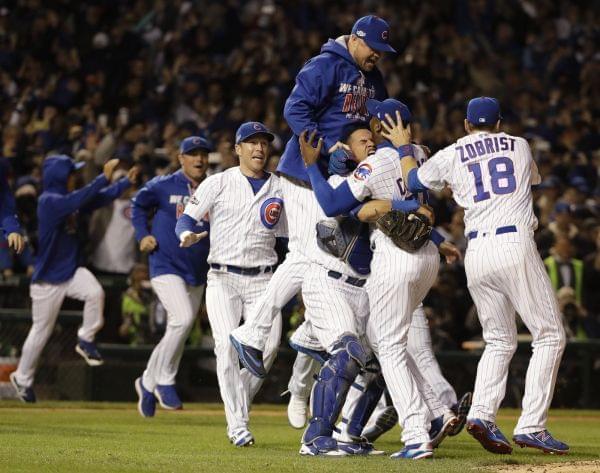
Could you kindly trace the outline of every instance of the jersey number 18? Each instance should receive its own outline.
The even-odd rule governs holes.
[[[515,191],[516,187],[516,181],[514,173],[514,166],[512,161],[507,157],[497,157],[488,161],[488,170],[490,178],[491,189],[494,194],[499,195],[509,194]],[[468,170],[473,174],[475,181],[476,193],[473,197],[475,203],[489,199],[491,195],[484,187],[482,170],[480,163],[472,163],[468,165]]]

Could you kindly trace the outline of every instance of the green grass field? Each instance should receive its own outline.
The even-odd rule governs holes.
[[[284,406],[262,405],[255,407],[252,413],[251,428],[258,443],[253,447],[241,449],[234,448],[227,442],[222,407],[216,404],[186,404],[184,411],[172,412],[158,411],[154,419],[142,419],[132,404],[46,402],[31,406],[4,400],[0,405],[0,472],[111,472],[116,471],[139,472],[265,472],[374,472],[391,471],[444,472],[497,471],[501,466],[567,462],[572,467],[567,471],[600,471],[600,411],[552,411],[549,427],[555,436],[570,443],[572,454],[560,457],[550,456],[534,450],[517,448],[511,456],[499,456],[486,452],[464,431],[457,437],[448,438],[436,452],[435,460],[415,461],[392,460],[387,457],[349,458],[306,458],[297,454],[301,432],[288,426]],[[400,449],[399,430],[395,428],[380,439],[377,446],[389,453]],[[507,435],[512,433],[517,413],[513,410],[502,410],[498,423]],[[587,461],[585,470],[575,462]]]

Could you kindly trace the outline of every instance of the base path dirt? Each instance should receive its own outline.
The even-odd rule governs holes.
[[[493,471],[505,473],[600,473],[600,460],[596,461],[574,462],[559,462],[540,465],[514,465],[500,466],[493,467]]]

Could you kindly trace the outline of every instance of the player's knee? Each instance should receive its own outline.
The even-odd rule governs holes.
[[[105,298],[105,293],[101,285],[99,284],[89,291],[85,301],[89,301],[104,302]]]
[[[334,344],[331,350],[331,356],[326,365],[331,367],[335,372],[346,378],[351,382],[361,369],[365,367],[367,362],[367,355],[362,345],[356,336],[350,333],[345,333]]]
[[[173,330],[181,332],[185,332],[190,331],[195,321],[194,314],[190,311],[183,313],[178,317],[170,317],[168,323],[168,327]]]

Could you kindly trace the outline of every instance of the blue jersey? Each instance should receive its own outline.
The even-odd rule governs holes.
[[[157,177],[148,182],[135,196],[132,200],[132,220],[138,242],[148,235],[154,236],[158,244],[156,249],[149,255],[150,271],[150,276],[154,277],[164,274],[171,274],[178,275],[191,285],[205,284],[208,270],[207,258],[209,251],[209,239],[205,238],[189,248],[181,248],[175,230],[177,220],[182,214],[185,206],[193,193],[191,183],[180,170],[170,175]],[[208,223],[202,220],[193,231],[200,232],[208,230]],[[149,219],[154,212],[150,229],[148,224]]]
[[[67,193],[67,182],[69,174],[74,170],[72,160],[65,155],[45,159],[43,166],[43,191],[38,200],[37,214],[38,218],[39,248],[32,277],[33,282],[41,281],[53,283],[65,282],[71,278],[79,265],[79,243],[76,220],[77,212],[90,212],[111,202],[119,196],[125,189],[131,185],[128,179],[124,178],[107,187],[109,183],[103,173],[85,187],[71,193]]]
[[[369,116],[366,107],[366,100],[373,98],[381,101],[387,98],[387,92],[381,74],[376,68],[369,72],[362,72],[346,48],[345,38],[330,40],[324,44],[319,55],[309,60],[298,73],[295,86],[287,100],[284,109],[284,116],[294,134],[287,144],[278,166],[277,171],[304,181],[310,182],[300,155],[298,137],[303,130],[317,130],[319,135],[324,141],[320,168],[327,169],[328,158],[327,150],[339,140],[346,126],[354,122],[368,122]]]

